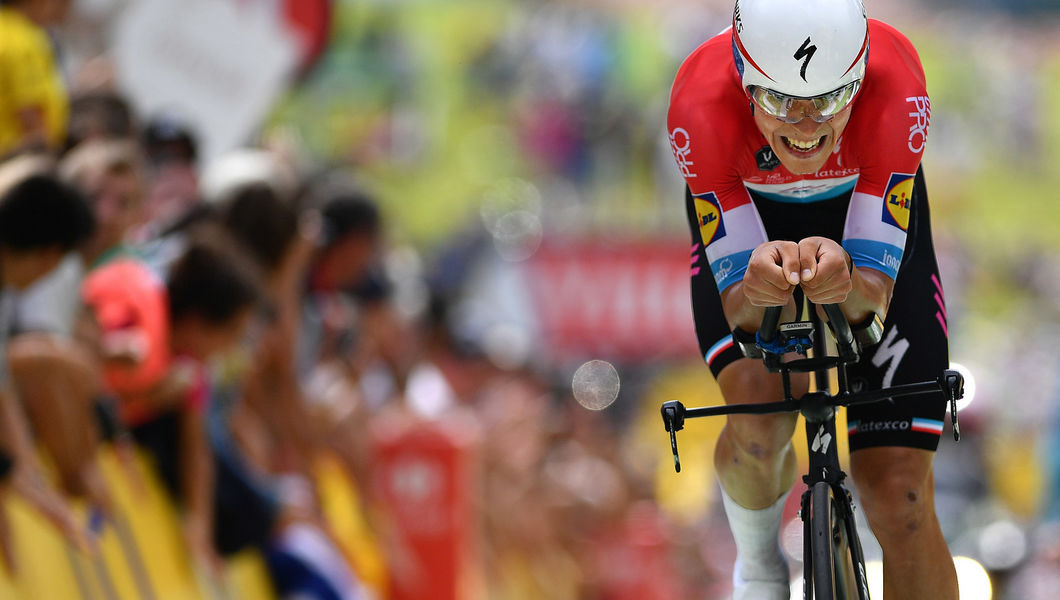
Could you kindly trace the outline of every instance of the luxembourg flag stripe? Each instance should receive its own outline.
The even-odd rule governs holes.
[[[859,175],[855,174],[847,177],[823,179],[801,180],[785,184],[761,184],[745,182],[746,187],[772,200],[784,203],[809,203],[834,197],[848,192],[855,188]]]
[[[941,434],[943,430],[943,421],[919,418],[914,418],[912,421],[911,430],[921,432],[928,433]]]
[[[734,342],[731,334],[720,340],[709,349],[705,356],[705,359],[708,365],[723,351],[733,346]]]
[[[722,215],[726,234],[715,238],[706,248],[707,261],[713,263],[727,256],[745,251],[750,252],[760,244],[768,240],[764,227],[753,204],[749,203],[725,210]]]

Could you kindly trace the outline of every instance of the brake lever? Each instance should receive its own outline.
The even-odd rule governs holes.
[[[661,413],[665,427],[669,435],[675,470],[676,472],[680,473],[681,467],[677,444],[676,432],[683,429],[685,408],[679,401],[670,401],[663,404],[661,408]]]
[[[960,441],[960,430],[958,421],[957,400],[964,398],[964,379],[962,374],[954,370],[946,370],[943,375],[940,382],[949,401],[949,405],[955,443]]]

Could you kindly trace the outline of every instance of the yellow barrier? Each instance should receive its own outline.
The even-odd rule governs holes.
[[[99,551],[96,556],[87,556],[73,549],[26,503],[11,494],[4,498],[3,506],[9,517],[19,569],[14,577],[0,570],[0,598],[14,600],[270,600],[275,598],[262,561],[255,551],[244,552],[229,561],[224,578],[224,590],[210,590],[197,579],[183,544],[177,513],[160,482],[141,456],[135,464],[142,485],[135,485],[111,449],[105,447],[97,459],[114,498],[116,513],[113,518],[98,521]],[[90,517],[83,506],[75,506],[78,514],[86,523]]]
[[[385,598],[387,587],[387,571],[383,553],[378,541],[363,516],[365,507],[358,489],[337,457],[325,454],[318,457],[314,465],[314,475],[324,515],[343,553],[362,583],[378,597]]]

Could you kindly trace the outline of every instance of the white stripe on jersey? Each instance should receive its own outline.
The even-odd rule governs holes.
[[[851,198],[848,210],[844,232],[844,246],[850,252],[856,266],[872,267],[887,273],[892,277],[896,275],[902,256],[907,235],[905,230],[885,221],[884,216],[885,207],[883,198],[855,191]],[[852,247],[858,247],[865,250],[859,253],[851,252]]]
[[[764,226],[753,203],[749,201],[744,204],[723,213],[722,220],[725,230],[725,235],[716,239],[706,247],[706,254],[714,272],[719,291],[723,290],[733,283],[742,279],[742,275],[746,268],[751,251],[768,240]]]

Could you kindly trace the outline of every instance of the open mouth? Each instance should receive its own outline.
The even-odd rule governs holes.
[[[822,146],[827,136],[825,135],[813,140],[808,141],[802,140],[798,140],[783,136],[781,138],[788,150],[797,156],[809,156],[815,154]]]

